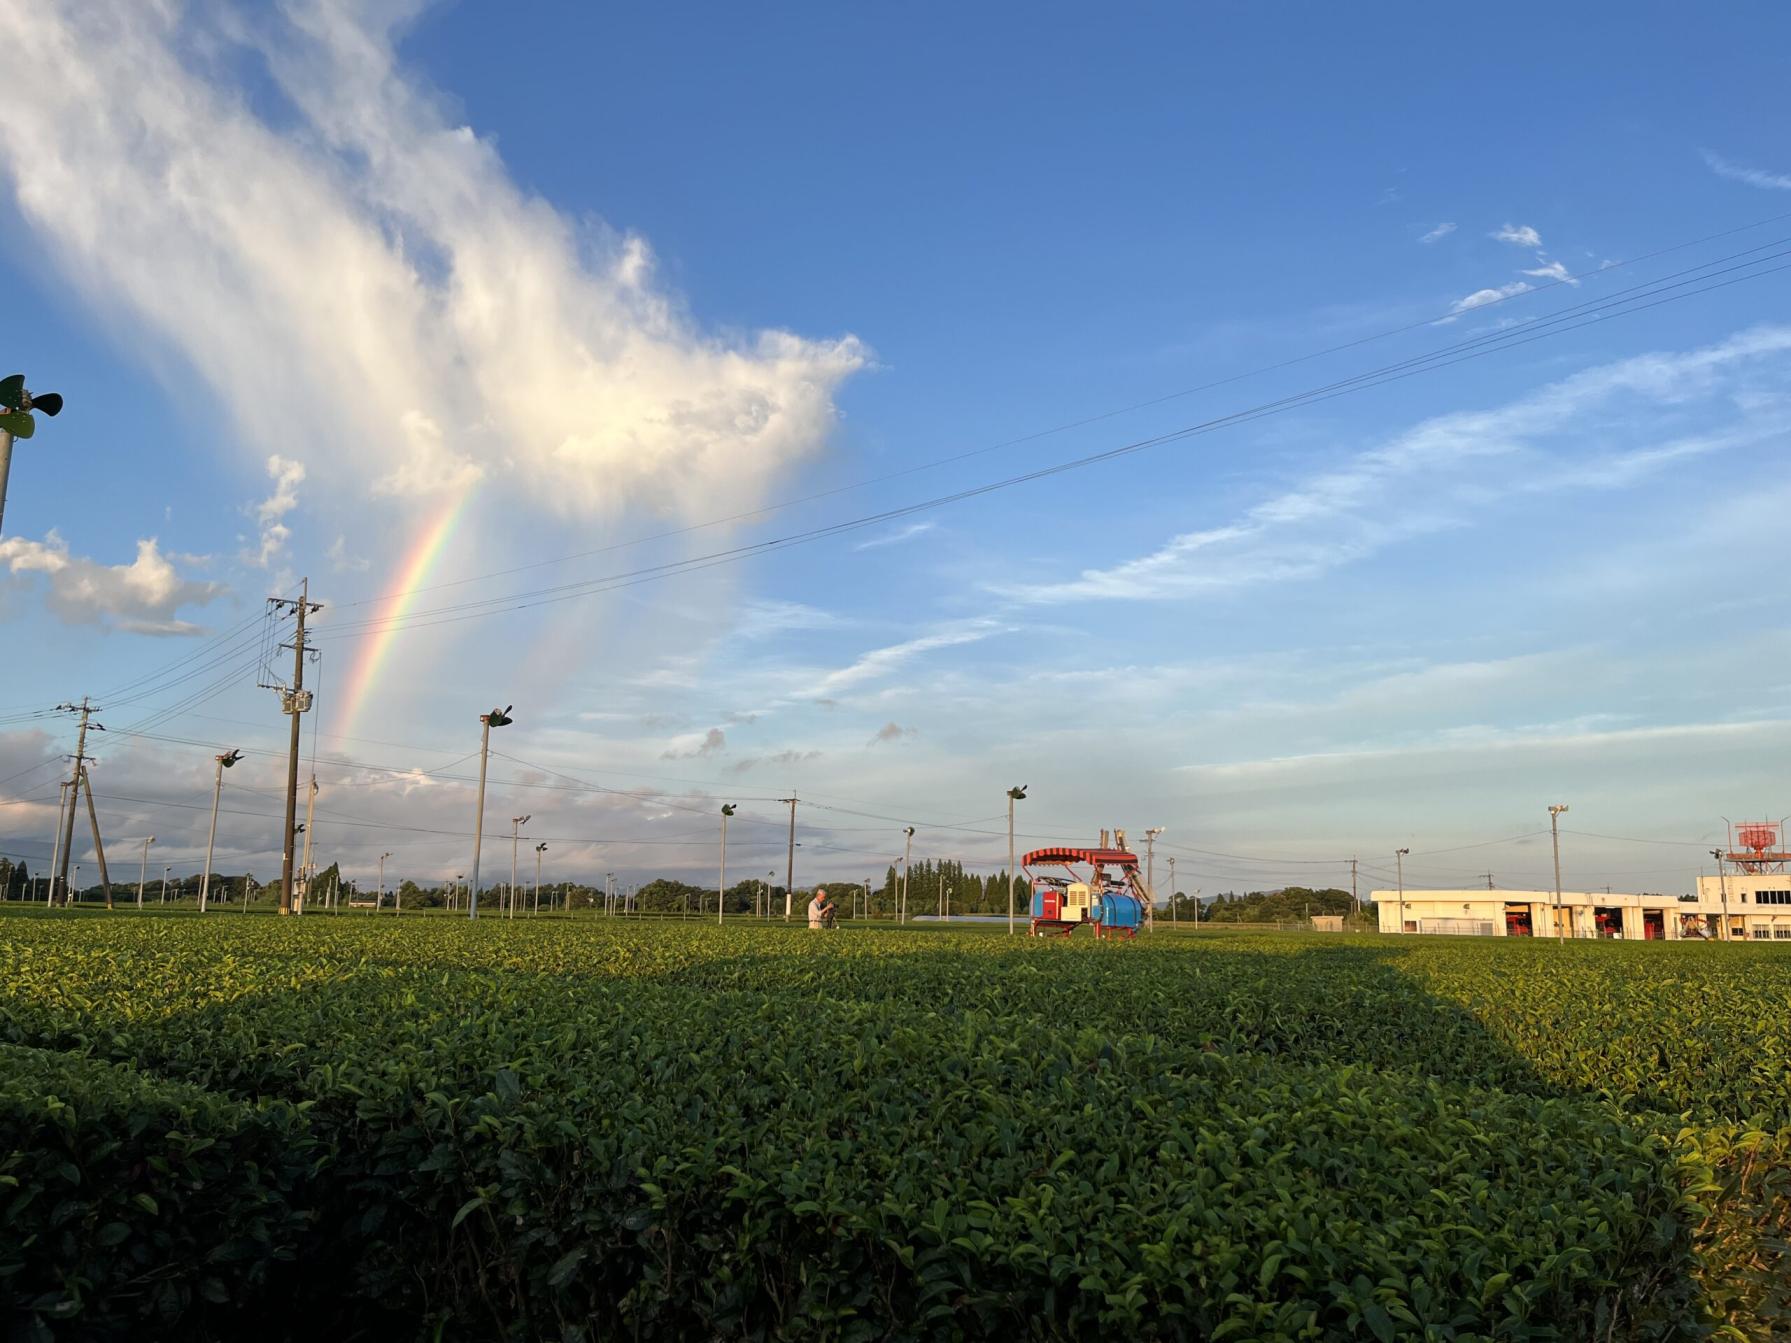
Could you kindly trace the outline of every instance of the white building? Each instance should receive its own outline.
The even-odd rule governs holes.
[[[1696,897],[1688,900],[1673,895],[1562,891],[1557,923],[1556,895],[1552,891],[1406,890],[1374,890],[1381,932],[1497,936],[1555,936],[1558,931],[1575,938],[1768,940],[1791,941],[1791,874],[1731,871],[1724,877],[1700,877]]]

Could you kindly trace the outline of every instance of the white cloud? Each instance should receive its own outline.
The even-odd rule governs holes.
[[[1447,221],[1438,224],[1420,237],[1419,241],[1424,244],[1432,244],[1454,232],[1457,227],[1456,223]]]
[[[1568,271],[1559,260],[1547,261],[1539,258],[1543,263],[1538,268],[1522,270],[1524,275],[1566,284],[1575,287],[1579,287],[1580,281]]]
[[[566,216],[513,181],[492,143],[450,120],[419,80],[398,64],[389,33],[335,0],[238,10],[121,0],[48,8],[29,0],[0,0],[0,48],[34,52],[0,83],[0,171],[11,176],[19,209],[65,274],[110,321],[121,316],[179,354],[220,400],[258,461],[275,452],[343,482],[342,497],[451,491],[482,475],[560,516],[585,519],[633,508],[704,516],[747,508],[779,470],[818,448],[833,426],[833,392],[868,356],[854,338],[812,340],[777,330],[722,336],[701,329],[656,278],[648,244]],[[278,121],[261,113],[236,73],[251,68],[271,76],[283,105]]]
[[[1763,189],[1780,190],[1791,190],[1791,175],[1772,172],[1734,164],[1707,150],[1702,155],[1708,167],[1719,176]]]
[[[275,454],[268,457],[265,465],[268,474],[274,483],[273,492],[256,506],[256,516],[260,531],[258,554],[249,560],[264,570],[284,548],[291,532],[282,519],[297,505],[297,486],[306,479],[306,467],[301,463]]]
[[[1484,288],[1468,295],[1453,303],[1450,310],[1452,316],[1500,301],[1531,290],[1533,286],[1528,281],[1514,281],[1495,288]]]
[[[857,551],[864,551],[902,543],[935,530],[938,524],[928,521],[910,524],[859,543],[853,548]]]
[[[1743,367],[1776,356],[1782,378],[1791,344],[1791,327],[1768,326],[1744,332],[1721,343],[1680,354],[1648,354],[1582,372],[1500,408],[1440,416],[1249,508],[1234,519],[1175,537],[1150,554],[1057,582],[991,590],[1033,604],[1103,599],[1157,599],[1220,594],[1262,584],[1312,578],[1414,536],[1467,525],[1500,499],[1552,490],[1625,487],[1674,464],[1782,435],[1791,425],[1791,408],[1770,397],[1740,394]],[[1687,436],[1653,438],[1671,411],[1693,405],[1713,406],[1738,417],[1734,426]],[[1591,455],[1583,446],[1626,427],[1644,439],[1638,446]]]
[[[718,728],[711,728],[704,734],[685,737],[675,741],[662,754],[661,758],[668,760],[709,757],[725,750],[727,743],[725,732]]]
[[[0,541],[0,564],[18,581],[36,573],[43,575],[47,584],[46,606],[60,618],[70,624],[91,624],[153,635],[188,635],[202,632],[199,626],[176,617],[181,606],[206,604],[223,591],[218,584],[183,579],[152,538],[138,540],[136,557],[130,564],[108,565],[69,553],[67,543],[52,529],[41,543],[17,536]]]
[[[1540,248],[1543,243],[1537,230],[1528,225],[1517,226],[1507,223],[1489,236],[1497,240],[1517,245],[1533,248]]]

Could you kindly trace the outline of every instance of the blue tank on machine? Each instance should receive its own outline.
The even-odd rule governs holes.
[[[1100,931],[1108,936],[1124,933],[1133,935],[1144,923],[1143,901],[1128,893],[1106,892],[1100,898],[1098,908],[1099,913],[1098,922]]]

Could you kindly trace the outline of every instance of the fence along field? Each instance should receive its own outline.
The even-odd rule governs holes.
[[[1790,1328],[1791,962],[1777,947],[1376,942],[1212,933],[1122,945],[1042,944],[990,935],[705,926],[95,917],[0,917],[1,1294],[22,1337],[278,1337],[334,1331],[345,1338],[1022,1337],[1469,1339],[1783,1337]]]

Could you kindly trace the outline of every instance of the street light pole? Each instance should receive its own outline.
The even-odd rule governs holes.
[[[540,895],[542,854],[546,851],[548,846],[545,842],[539,842],[535,848],[537,867],[533,899],[532,916],[538,915]]]
[[[146,882],[148,848],[155,842],[155,836],[148,836],[143,841],[143,848],[140,869],[140,878],[137,896],[137,909],[142,910],[144,903],[144,889]]]
[[[1558,943],[1564,942],[1565,929],[1562,920],[1562,888],[1558,831],[1558,817],[1569,810],[1568,804],[1553,804],[1548,807],[1551,819],[1551,836],[1552,840],[1555,882],[1555,915]]]
[[[1398,896],[1397,910],[1398,914],[1398,931],[1402,936],[1405,931],[1403,882],[1403,857],[1409,854],[1409,848],[1403,847],[1396,849]]]
[[[198,911],[202,914],[207,910],[209,884],[214,852],[223,771],[234,766],[241,757],[241,751],[233,750],[215,757],[217,766],[214,793],[214,803],[211,819],[206,860],[199,894]]]
[[[479,778],[476,809],[475,838],[469,894],[469,919],[477,919],[480,864],[490,728],[507,725],[513,721],[508,715],[512,705],[480,715],[482,730]]]
[[[1025,799],[1027,786],[1016,786],[1007,791],[1008,807],[1008,840],[1009,858],[1007,875],[1008,895],[1008,932],[1011,936],[1017,931],[1014,880],[1015,859],[1014,822],[1015,802]]]

